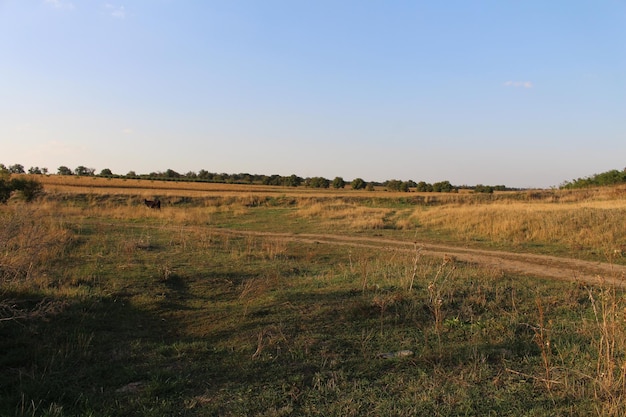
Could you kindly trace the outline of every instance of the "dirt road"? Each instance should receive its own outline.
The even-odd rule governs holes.
[[[626,266],[600,262],[585,261],[576,259],[534,254],[474,249],[457,246],[416,242],[422,254],[430,256],[449,256],[456,260],[487,267],[497,268],[505,272],[545,278],[583,282],[591,284],[599,284],[603,283],[620,286],[626,286]],[[367,247],[380,249],[387,248],[410,251],[415,251],[415,242],[409,242],[384,238],[368,237],[359,237],[325,234],[298,234],[248,231],[215,228],[210,231],[221,234],[240,235],[249,235],[272,238],[278,238],[290,241],[359,247]]]

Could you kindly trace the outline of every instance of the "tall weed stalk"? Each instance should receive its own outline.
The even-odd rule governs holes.
[[[602,415],[620,415],[626,406],[626,332],[625,323],[626,303],[623,296],[619,295],[614,286],[600,287],[594,297],[594,291],[587,289],[594,315],[596,330],[596,336],[594,343],[597,350],[597,358],[595,372],[593,379],[596,398],[600,400],[602,405]]]

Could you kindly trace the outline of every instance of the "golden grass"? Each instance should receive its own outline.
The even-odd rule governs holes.
[[[373,230],[382,229],[411,230],[417,227],[443,232],[460,240],[471,241],[477,240],[513,244],[533,243],[562,245],[572,250],[594,250],[626,256],[626,229],[621,225],[626,213],[626,186],[577,190],[532,190],[513,192],[497,192],[492,195],[464,192],[454,193],[404,193],[380,191],[317,189],[238,184],[157,181],[50,175],[34,177],[43,183],[45,192],[53,199],[78,194],[86,195],[88,200],[83,206],[73,208],[85,215],[99,215],[106,211],[107,216],[114,218],[138,218],[151,217],[182,224],[210,224],[214,215],[227,211],[235,216],[244,214],[252,207],[268,204],[269,199],[294,200],[293,216],[314,220],[324,227],[340,226],[345,230]],[[137,209],[143,199],[156,197],[168,202],[161,211]],[[193,199],[193,204],[186,205],[186,199]],[[179,204],[184,210],[176,209]]]
[[[0,211],[0,274],[0,281],[10,283],[27,281],[35,287],[45,279],[45,267],[60,257],[72,240],[72,234],[57,217],[51,215],[48,207],[20,204],[11,204]]]
[[[461,240],[471,240],[478,239],[499,242],[521,243],[526,242],[546,242],[562,244],[575,250],[582,247],[603,248],[608,246],[621,250],[626,244],[626,233],[622,221],[626,216],[626,200],[614,200],[610,201],[594,201],[575,203],[499,203],[480,205],[455,205],[433,208],[417,208],[411,215],[411,219],[423,227],[448,231]]]
[[[340,224],[353,229],[382,229],[385,225],[385,217],[393,210],[382,208],[376,208],[361,206],[356,203],[349,203],[336,199],[328,202],[312,201],[301,201],[294,215],[310,219],[314,219],[321,221],[330,226]]]

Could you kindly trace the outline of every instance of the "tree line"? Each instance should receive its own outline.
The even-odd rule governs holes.
[[[231,174],[210,172],[203,169],[197,172],[192,171],[182,174],[172,169],[144,174],[138,174],[132,170],[124,175],[115,174],[107,167],[96,174],[96,169],[80,165],[74,169],[62,165],[56,170],[56,175],[94,176],[109,178],[141,179],[175,181],[188,181],[241,184],[253,184],[292,187],[329,188],[342,189],[349,185],[353,190],[373,190],[377,187],[383,187],[390,191],[408,192],[412,190],[420,192],[457,192],[461,189],[468,189],[481,193],[492,193],[496,191],[512,190],[503,185],[489,186],[480,184],[475,186],[454,186],[448,180],[432,183],[428,183],[424,181],[416,182],[412,180],[405,181],[393,179],[382,182],[366,181],[361,178],[356,178],[349,182],[345,181],[342,177],[336,177],[332,180],[322,177],[310,177],[304,178],[294,174],[289,176],[252,174],[246,173]],[[21,163],[8,166],[0,163],[0,172],[7,172],[13,174],[33,174],[50,175],[48,168],[30,167],[27,171]]]
[[[560,185],[560,189],[572,189],[599,186],[604,186],[622,184],[626,183],[626,167],[624,170],[620,171],[616,169],[611,170],[601,173],[592,175],[584,178],[580,178],[570,181],[566,181]]]

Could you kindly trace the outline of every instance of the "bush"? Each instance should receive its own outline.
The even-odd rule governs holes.
[[[333,180],[332,184],[333,188],[337,189],[344,188],[346,184],[346,183],[342,177],[337,177]]]
[[[360,178],[355,178],[351,183],[351,188],[355,190],[357,190],[365,188],[367,184],[366,183],[364,180]]]
[[[438,192],[451,192],[455,189],[454,188],[449,181],[442,181],[433,184],[433,191]]]
[[[14,192],[19,192],[26,201],[29,202],[33,200],[41,194],[43,190],[43,187],[41,183],[33,179],[17,178],[10,179],[9,175],[0,175],[0,203],[6,203]]]
[[[331,182],[327,179],[322,177],[313,177],[308,179],[306,184],[308,187],[315,188],[329,188]]]
[[[475,186],[474,191],[476,193],[485,193],[492,194],[494,191],[494,187],[490,186],[482,185],[483,184],[479,184]]]
[[[398,180],[389,180],[385,185],[389,191],[393,191],[408,192],[409,190],[409,183]]]

